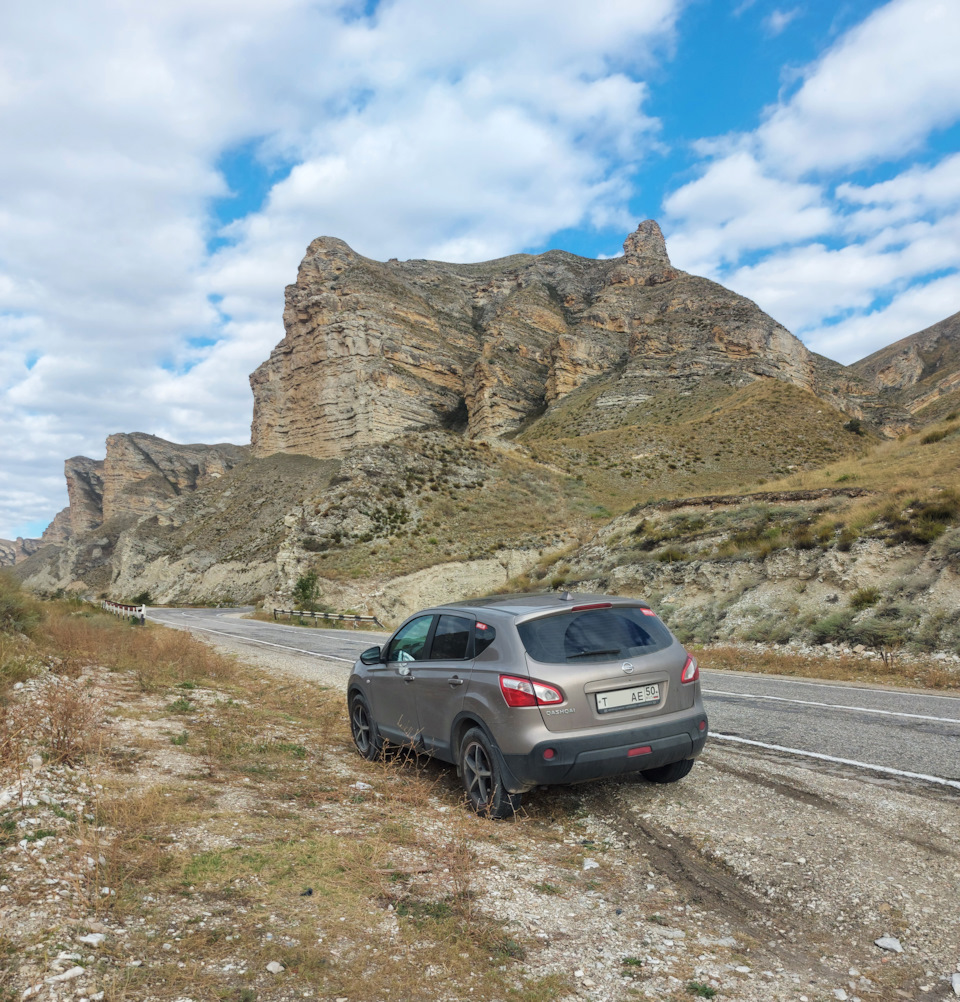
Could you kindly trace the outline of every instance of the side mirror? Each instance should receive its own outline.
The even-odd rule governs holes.
[[[374,646],[362,652],[360,656],[360,661],[366,665],[371,665],[379,663],[381,659],[381,648],[378,646]]]

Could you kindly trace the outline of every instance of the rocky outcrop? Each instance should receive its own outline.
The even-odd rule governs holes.
[[[64,467],[70,504],[56,516],[43,534],[43,543],[61,544],[68,539],[86,535],[113,518],[134,518],[167,509],[176,498],[222,476],[245,458],[249,451],[247,447],[228,444],[210,445],[179,445],[142,432],[108,436],[105,460],[94,460],[80,456],[67,460]]]
[[[0,567],[6,567],[13,566],[25,560],[39,549],[43,541],[39,539],[19,537],[15,540],[0,539]]]
[[[892,344],[853,364],[850,369],[859,376],[875,385],[881,398],[896,402],[913,414],[960,390],[960,311],[942,321]]]
[[[67,484],[69,503],[68,507],[70,532],[75,535],[83,534],[101,524],[103,520],[102,502],[103,498],[103,479],[104,461],[92,460],[82,455],[66,460],[64,472]]]
[[[515,256],[479,264],[446,264],[428,261],[378,262],[360,256],[340,240],[323,236],[310,244],[294,285],[287,287],[284,317],[286,336],[251,377],[254,405],[251,439],[255,455],[289,452],[321,457],[339,456],[352,447],[387,441],[408,430],[453,427],[478,440],[508,436],[585,382],[603,374],[620,373],[638,395],[648,381],[713,375],[735,386],[766,377],[794,383],[857,416],[872,416],[876,392],[842,367],[810,353],[801,342],[751,302],[718,285],[672,268],[659,225],[648,219],[626,240],[622,258],[592,261],[559,251]]]

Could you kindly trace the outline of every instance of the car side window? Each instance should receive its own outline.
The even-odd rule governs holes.
[[[430,614],[416,618],[401,628],[391,642],[387,661],[406,661],[423,660],[425,656],[426,641],[433,618]]]
[[[430,656],[430,660],[462,660],[467,658],[472,625],[472,620],[452,615],[441,615],[435,632]]]

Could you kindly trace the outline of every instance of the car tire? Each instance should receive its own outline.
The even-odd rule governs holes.
[[[383,753],[384,743],[380,736],[366,700],[359,692],[353,692],[349,699],[349,710],[351,733],[356,747],[360,755],[367,760],[378,760]]]
[[[461,743],[458,758],[461,779],[470,805],[477,814],[494,819],[507,819],[513,816],[521,804],[522,794],[510,794],[504,787],[496,746],[481,728],[475,727],[467,731]]]
[[[650,782],[658,784],[666,784],[676,782],[688,775],[694,765],[695,759],[685,759],[670,764],[642,771],[643,777]]]

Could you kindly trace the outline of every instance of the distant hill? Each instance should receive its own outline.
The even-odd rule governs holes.
[[[877,387],[881,399],[900,405],[913,415],[915,424],[941,418],[950,412],[960,410],[960,311],[951,316],[917,333],[904,338],[853,364],[850,368],[863,379]]]
[[[38,539],[19,537],[15,540],[0,539],[0,567],[11,567],[26,559],[40,548],[42,540]]]

